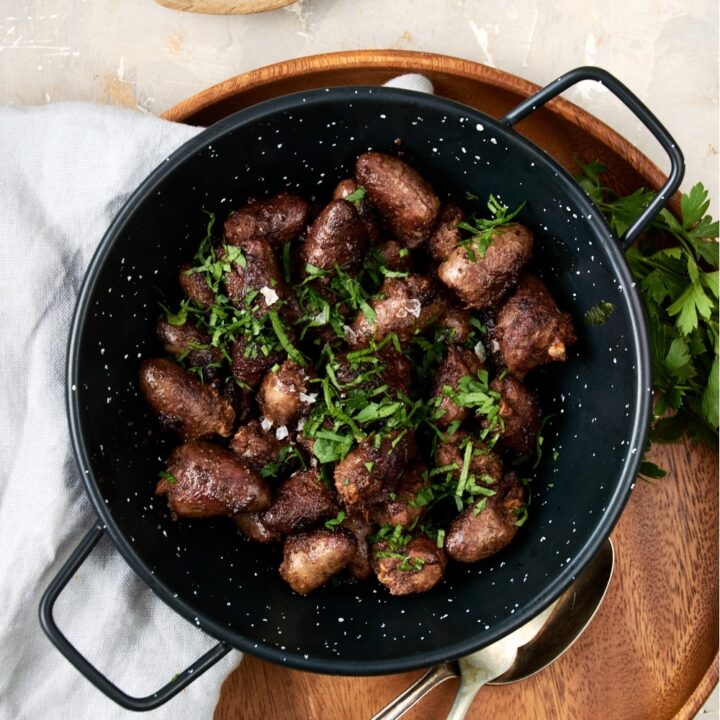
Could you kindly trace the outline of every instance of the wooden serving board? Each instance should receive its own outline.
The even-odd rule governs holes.
[[[718,682],[718,456],[715,450],[688,444],[655,448],[651,458],[670,472],[667,478],[651,483],[639,481],[612,536],[617,552],[616,572],[605,601],[592,625],[576,644],[553,665],[521,684],[483,688],[468,714],[468,719],[525,720],[663,720],[692,718]],[[334,85],[376,85],[404,72],[421,72],[432,80],[437,94],[468,104],[499,118],[538,86],[493,68],[451,57],[400,51],[358,51],[301,58],[259,69],[227,80],[169,109],[164,118],[205,126],[240,109],[281,94]],[[292,671],[248,656],[225,681],[215,715],[216,719],[273,720],[366,720],[420,675],[419,671],[383,677],[334,677]],[[571,171],[575,171],[574,157],[600,160],[609,167],[610,185],[623,194],[642,186],[658,188],[664,181],[661,172],[644,155],[596,118],[560,98],[521,124],[518,129]],[[445,717],[458,683],[450,679],[406,715],[409,720]]]

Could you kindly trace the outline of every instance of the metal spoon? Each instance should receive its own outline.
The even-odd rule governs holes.
[[[554,604],[517,630],[493,644],[455,662],[448,662],[430,669],[410,687],[374,716],[370,720],[394,720],[402,715],[437,685],[452,677],[461,677],[461,685],[447,720],[462,720],[478,690],[485,684],[509,684],[532,676],[552,663],[571,647],[593,619],[606,594],[614,568],[614,547],[608,538],[593,559]]]

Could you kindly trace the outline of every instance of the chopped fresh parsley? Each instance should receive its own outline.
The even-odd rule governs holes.
[[[344,199],[349,202],[359,205],[366,195],[368,191],[362,186],[358,186],[356,190],[346,196]]]
[[[686,194],[681,194],[679,219],[665,209],[657,216],[640,241],[626,252],[626,258],[647,312],[652,358],[655,397],[650,442],[678,442],[684,435],[716,446],[718,431],[718,325],[719,265],[718,222],[710,218],[708,192],[699,182]],[[613,231],[620,237],[654,197],[653,191],[640,189],[627,196],[621,196],[606,186],[601,178],[607,169],[598,160],[585,164],[578,162],[582,172],[578,181],[603,213]],[[640,472],[648,477],[659,477],[662,471],[651,463],[645,462]]]
[[[494,196],[490,195],[487,204],[488,209],[492,217],[488,219],[479,217],[473,214],[468,221],[461,221],[456,227],[469,233],[469,236],[461,240],[460,245],[465,247],[468,259],[472,262],[477,262],[477,256],[484,257],[493,239],[494,233],[497,229],[510,224],[525,206],[524,202],[514,210],[508,213],[509,208],[498,201]]]
[[[161,470],[159,473],[159,477],[164,480],[168,482],[169,484],[173,484],[177,483],[177,478],[173,475],[167,471]]]
[[[589,309],[584,316],[585,322],[589,325],[602,325],[608,320],[615,310],[615,306],[611,303],[606,301],[601,301]]]
[[[340,510],[335,518],[330,519],[324,522],[324,526],[329,530],[335,531],[342,523],[346,519],[346,514],[344,510]]]

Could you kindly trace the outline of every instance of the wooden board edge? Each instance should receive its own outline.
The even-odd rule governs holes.
[[[315,71],[347,68],[352,69],[367,67],[390,69],[405,72],[428,72],[445,73],[469,79],[476,79],[493,86],[526,97],[539,89],[538,85],[507,72],[471,61],[446,55],[412,51],[384,49],[345,51],[305,56],[261,67],[227,79],[184,100],[162,113],[162,118],[177,122],[185,122],[201,110],[235,95],[278,80],[301,76]],[[546,107],[607,145],[616,153],[627,160],[648,183],[649,188],[659,189],[665,181],[666,175],[646,156],[608,125],[573,103],[561,97],[551,101]],[[677,194],[672,204],[679,203]]]
[[[720,654],[716,656],[700,682],[693,692],[686,700],[679,712],[675,715],[675,720],[693,720],[702,707],[707,701],[714,688],[718,685],[719,677],[719,672]]]

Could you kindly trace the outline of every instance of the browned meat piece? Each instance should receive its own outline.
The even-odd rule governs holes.
[[[254,411],[254,399],[249,393],[239,386],[233,377],[228,377],[221,391],[223,397],[228,400],[236,414],[236,423],[241,424],[247,421]]]
[[[381,241],[382,235],[378,219],[376,214],[366,197],[361,200],[353,203],[355,206],[364,224],[371,244],[376,244]],[[347,179],[340,182],[336,187],[333,193],[333,200],[344,199],[349,195],[357,191],[359,187],[358,183],[353,179]]]
[[[429,480],[423,477],[427,467],[418,463],[406,470],[388,501],[372,507],[370,511],[370,520],[380,525],[387,525],[409,527],[425,512],[425,505],[417,504],[418,494],[429,485]]]
[[[387,278],[379,291],[383,298],[370,303],[378,318],[372,324],[362,311],[358,312],[350,335],[351,345],[360,346],[367,344],[371,338],[378,341],[390,333],[396,333],[401,343],[410,340],[414,334],[420,331],[443,314],[445,306],[431,279],[420,275],[411,275],[405,278]]]
[[[283,560],[279,569],[281,577],[288,583],[293,590],[301,594],[306,594],[318,588],[346,567],[356,555],[356,541],[352,534],[341,530],[334,532],[324,529],[318,529],[313,531],[291,536],[285,540]]]
[[[490,388],[500,393],[501,397],[499,416],[504,421],[501,436],[504,445],[519,453],[527,453],[534,447],[541,423],[541,408],[536,395],[511,375],[507,375],[502,379],[496,379],[490,384]]]
[[[268,464],[277,461],[282,447],[288,443],[278,440],[273,432],[264,432],[258,420],[252,420],[237,430],[230,443],[230,449],[250,466],[254,468],[259,469]]]
[[[395,240],[388,240],[377,247],[377,251],[381,259],[384,266],[390,270],[400,272],[410,272],[412,268],[412,261],[408,249]]]
[[[256,344],[248,342],[242,335],[233,344],[231,351],[231,367],[233,375],[248,387],[253,388],[260,384],[268,370],[274,365],[282,362],[282,357],[279,352],[271,351],[266,355]]]
[[[343,521],[341,527],[349,531],[355,536],[357,547],[355,556],[348,566],[350,572],[357,580],[366,580],[372,573],[370,562],[369,547],[367,538],[371,531],[371,526],[361,518],[356,516],[348,516]]]
[[[447,355],[439,365],[434,384],[433,394],[437,407],[435,422],[439,427],[444,428],[457,421],[463,422],[470,410],[457,404],[445,393],[445,388],[449,387],[452,391],[458,392],[460,379],[464,377],[475,377],[477,372],[483,367],[478,358],[473,351],[463,349],[457,346],[451,346],[448,350]]]
[[[515,473],[508,473],[496,488],[496,494],[485,499],[485,507],[476,513],[477,508],[473,506],[466,508],[450,525],[445,540],[445,548],[448,555],[455,560],[466,563],[472,563],[488,557],[498,552],[512,541],[517,531],[517,512],[524,506],[524,490]]]
[[[472,329],[470,312],[449,303],[445,313],[439,322],[440,326],[447,329],[449,342],[463,344],[468,338]]]
[[[158,482],[155,495],[167,495],[169,507],[174,517],[203,518],[215,516],[230,516],[243,511],[260,511],[270,504],[270,491],[263,479],[232,453],[214,444],[202,441],[190,441],[173,450],[167,462],[167,472],[174,478],[165,477]]]
[[[261,513],[244,512],[233,515],[233,521],[242,534],[252,541],[265,544],[277,541],[281,536],[277,533],[270,530],[263,524]]]
[[[224,225],[225,241],[229,244],[241,246],[245,241],[260,238],[277,247],[287,242],[295,240],[309,223],[311,210],[309,203],[297,196],[285,192],[260,200],[251,200],[228,218]]]
[[[414,457],[416,448],[414,434],[411,430],[403,431],[395,430],[375,447],[375,438],[371,437],[363,441],[335,466],[334,473],[335,486],[349,514],[364,513],[369,505],[386,500],[410,459]]]
[[[205,379],[213,380],[218,374],[223,358],[218,348],[210,345],[211,340],[207,333],[201,330],[191,323],[187,322],[181,326],[173,325],[165,319],[160,319],[156,327],[156,333],[163,344],[166,351],[176,357],[183,357],[189,366],[203,368]]]
[[[457,227],[459,222],[463,220],[463,212],[457,205],[449,204],[442,208],[437,224],[427,243],[427,250],[434,259],[439,262],[445,261],[457,246],[461,239],[461,230]]]
[[[544,284],[537,277],[524,273],[516,290],[498,310],[495,325],[495,336],[503,363],[512,373],[521,378],[530,370],[540,365],[553,361],[564,361],[566,357],[566,347],[575,341],[576,337],[571,316],[559,310],[553,298]]]
[[[471,251],[462,245],[457,247],[438,268],[438,275],[441,281],[453,290],[466,307],[480,309],[494,306],[517,281],[520,271],[530,258],[533,242],[533,237],[530,231],[522,225],[514,224],[495,230],[490,244],[483,257],[476,248]]]
[[[399,596],[425,592],[436,586],[442,579],[447,563],[447,558],[442,548],[438,548],[430,538],[422,535],[413,538],[402,548],[394,549],[388,542],[383,540],[374,544],[371,549],[371,563],[379,581],[389,589],[391,595]]]
[[[344,200],[333,200],[321,212],[311,226],[300,251],[301,261],[324,270],[332,270],[337,264],[342,270],[351,272],[359,269],[368,246],[369,240],[365,226],[353,204]]]
[[[438,214],[440,203],[431,186],[415,170],[397,158],[377,152],[371,152],[359,156],[356,162],[356,178],[361,185],[366,188],[371,203],[379,212],[392,233],[410,248],[418,247],[431,233]]]
[[[271,371],[266,374],[259,391],[258,398],[259,407],[264,416],[276,426],[290,426],[300,415],[305,414],[312,408],[309,403],[310,377],[307,371],[293,361],[287,359],[276,372]]]
[[[447,442],[439,442],[436,447],[435,456],[436,466],[441,467],[454,465],[458,468],[454,472],[459,477],[463,464],[465,448],[464,442],[468,440],[473,441],[473,449],[469,465],[469,474],[474,476],[478,483],[486,484],[490,487],[494,487],[493,483],[498,482],[502,476],[502,461],[499,455],[484,445],[481,440],[474,439],[468,431],[458,431],[454,435],[447,437]]]
[[[208,285],[206,279],[205,274],[200,272],[189,272],[192,266],[189,264],[185,264],[180,267],[179,274],[179,283],[185,295],[201,307],[208,308],[214,304],[215,298],[213,291]]]
[[[140,369],[140,389],[148,404],[159,417],[164,426],[177,432],[186,439],[208,437],[216,434],[227,437],[231,432],[235,417],[235,413],[230,403],[211,386],[202,384],[198,379],[171,360],[163,359],[151,359],[143,362]]]
[[[352,363],[347,359],[347,354],[338,355],[335,374],[340,385],[344,386],[340,393],[342,397],[346,397],[353,392],[370,390],[385,384],[387,385],[389,394],[405,393],[409,392],[412,379],[412,366],[409,360],[403,355],[397,353],[393,347],[388,345],[384,347],[377,353],[377,357],[381,360],[381,364],[371,365],[359,361]]]
[[[262,524],[271,531],[282,534],[288,534],[309,528],[322,519],[336,516],[339,510],[331,493],[321,481],[318,472],[314,470],[309,470],[295,473],[279,487],[275,500],[261,515]]]
[[[272,247],[266,240],[256,238],[244,240],[239,246],[245,261],[232,263],[232,269],[225,277],[225,286],[230,301],[240,309],[246,309],[248,294],[256,290],[251,304],[257,308],[257,315],[263,315],[279,299],[287,299],[290,293],[284,283],[278,262]],[[223,257],[223,252],[219,251],[219,256]]]

